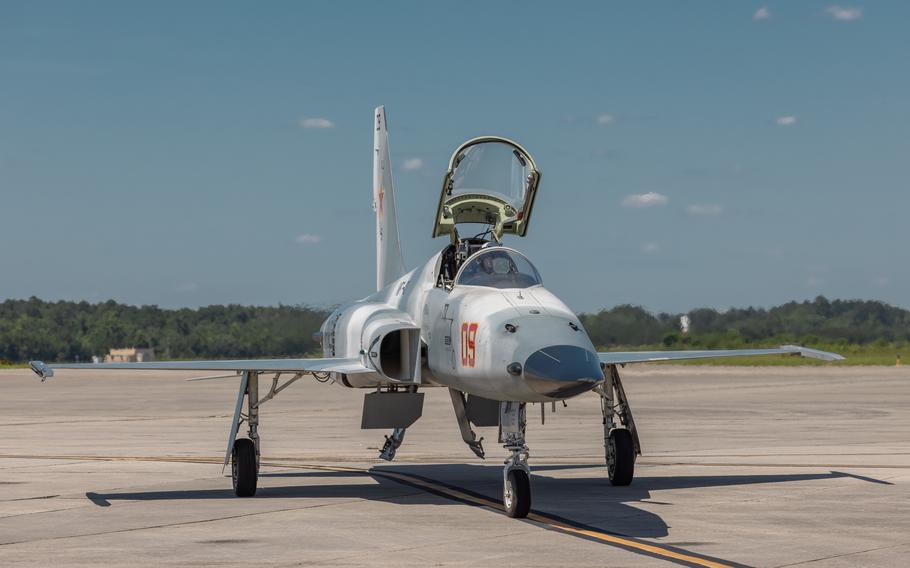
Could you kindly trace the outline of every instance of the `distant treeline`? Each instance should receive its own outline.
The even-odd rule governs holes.
[[[163,309],[156,306],[129,306],[110,301],[97,304],[63,301],[51,303],[32,297],[27,300],[6,300],[0,304],[0,361],[23,362],[33,359],[52,361],[90,360],[93,355],[102,355],[117,347],[152,347],[163,359],[208,358],[290,357],[318,353],[319,347],[312,337],[330,310],[306,306],[255,307],[234,305],[186,309]],[[794,342],[809,344],[853,344],[857,345],[903,343],[910,341],[910,311],[875,301],[834,300],[818,297],[814,301],[792,302],[770,309],[733,309],[723,312],[706,308],[689,311],[690,331],[684,335],[680,327],[680,314],[653,314],[638,306],[624,305],[580,316],[595,345],[602,347],[662,344],[671,348],[702,347],[711,348]]]
[[[662,313],[655,315],[638,306],[624,305],[592,314],[580,314],[581,319],[594,343],[599,346],[663,344],[668,347],[734,348],[746,345],[792,343],[858,345],[904,343],[910,341],[910,311],[877,301],[851,300],[829,300],[820,295],[812,301],[791,302],[769,309],[756,308],[732,309],[722,312],[708,308],[695,309],[687,313],[689,320],[689,333],[683,335],[680,325],[681,314]]]
[[[23,362],[35,359],[51,361],[90,361],[93,355],[105,355],[111,348],[128,347],[153,347],[159,358],[169,359],[198,358],[245,358],[271,356],[297,356],[318,351],[318,344],[312,337],[328,314],[328,310],[303,306],[256,307],[234,305],[222,306],[216,305],[195,309],[163,309],[156,306],[135,307],[111,301],[95,304],[65,301],[47,302],[33,297],[27,300],[7,300],[0,304],[0,360]]]

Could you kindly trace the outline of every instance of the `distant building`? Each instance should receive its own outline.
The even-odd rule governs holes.
[[[688,334],[690,327],[690,319],[688,315],[682,315],[680,318],[680,329],[683,334]]]
[[[148,348],[124,348],[120,349],[111,349],[104,359],[105,363],[136,362],[146,362],[155,360],[155,354],[154,349]]]

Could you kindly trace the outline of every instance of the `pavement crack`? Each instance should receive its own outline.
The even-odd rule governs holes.
[[[346,505],[361,502],[360,498],[338,502],[298,507],[292,507],[212,518],[161,524],[123,529],[95,532],[89,533],[23,540],[4,543],[0,543],[0,547],[24,544],[91,537],[127,533],[166,528],[195,525],[277,513],[300,510]],[[423,491],[417,491],[403,495],[398,494],[387,499],[396,499],[403,496],[418,495]],[[386,499],[374,499],[378,500],[388,500]]]
[[[54,495],[36,496],[30,497],[16,498],[4,500],[0,501],[1,502],[14,502],[34,500],[52,499],[53,498],[60,497],[59,493]]]
[[[55,509],[37,511],[33,511],[24,513],[19,513],[8,515],[0,516],[0,519],[4,520],[9,519],[22,517],[26,516],[57,512],[68,511],[78,507],[78,505],[74,507],[67,507]],[[31,541],[22,541],[25,542],[33,542]],[[0,542],[0,546],[4,545]]]

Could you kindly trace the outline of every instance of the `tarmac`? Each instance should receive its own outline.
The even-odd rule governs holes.
[[[423,417],[410,429],[394,463],[376,459],[386,431],[359,430],[363,392],[302,379],[261,407],[262,470],[256,497],[235,498],[222,464],[238,380],[183,381],[193,373],[60,371],[43,385],[29,370],[0,370],[0,566],[157,566],[164,565],[275,566],[663,566],[906,566],[910,543],[910,367],[710,367],[646,365],[621,370],[644,448],[631,487],[611,487],[604,468],[602,419],[596,394],[581,395],[540,422],[540,405],[528,406],[534,512],[528,520],[508,519],[500,509],[503,450],[496,442],[496,428],[481,428],[488,459],[479,461],[461,441],[447,391],[428,388]]]

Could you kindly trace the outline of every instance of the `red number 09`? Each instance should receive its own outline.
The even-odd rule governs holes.
[[[478,323],[462,323],[461,330],[461,359],[463,367],[474,367],[476,350],[475,341],[478,327]]]

